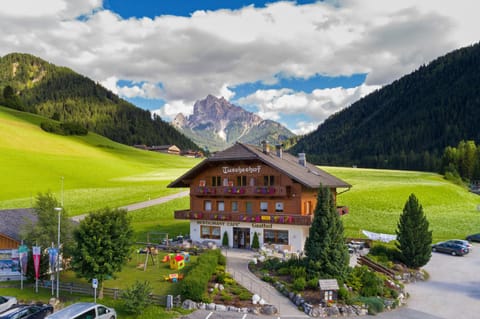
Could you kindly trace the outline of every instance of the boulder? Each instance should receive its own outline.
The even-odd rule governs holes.
[[[224,305],[218,304],[215,306],[215,310],[218,311],[227,311],[227,307]]]
[[[260,312],[262,314],[272,316],[270,315],[274,315],[278,313],[278,308],[272,305],[263,305],[265,306],[261,307]]]
[[[255,305],[260,301],[261,297],[259,295],[255,294],[252,296],[252,303]]]
[[[186,300],[182,303],[182,308],[185,309],[189,310],[196,309],[197,309],[197,303],[191,300],[188,299]]]
[[[215,310],[216,304],[214,303],[210,303],[206,305],[206,310]]]

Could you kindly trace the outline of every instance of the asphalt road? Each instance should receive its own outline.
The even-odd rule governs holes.
[[[375,318],[384,319],[471,319],[480,317],[480,244],[474,244],[473,252],[463,257],[456,257],[440,253],[433,253],[430,262],[424,267],[430,276],[429,281],[413,283],[406,286],[407,291],[410,295],[406,306],[396,310],[379,314]],[[195,319],[243,319],[266,318],[293,319],[298,317],[294,315],[288,316],[278,316],[270,317],[259,315],[225,312],[216,312],[201,310],[182,318]]]

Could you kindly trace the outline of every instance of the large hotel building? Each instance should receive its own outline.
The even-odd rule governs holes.
[[[190,236],[193,241],[212,241],[221,246],[224,233],[228,234],[229,246],[235,248],[250,248],[255,233],[257,233],[260,245],[278,245],[281,249],[296,252],[302,251],[312,223],[314,210],[316,205],[318,188],[322,185],[330,188],[336,202],[337,188],[349,189],[351,185],[307,162],[304,154],[300,153],[298,158],[282,151],[282,147],[278,146],[270,152],[268,144],[263,143],[261,148],[237,142],[236,144],[206,159],[170,184],[169,187],[190,187],[190,209],[175,211],[175,219],[190,219]],[[345,207],[336,207],[340,214],[345,214],[349,210]]]

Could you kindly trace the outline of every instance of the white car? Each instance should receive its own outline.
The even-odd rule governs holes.
[[[17,299],[15,297],[7,296],[0,296],[0,313],[1,313],[7,310],[18,303]]]

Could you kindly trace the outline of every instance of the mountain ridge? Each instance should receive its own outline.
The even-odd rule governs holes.
[[[21,53],[10,53],[0,58],[0,89],[4,93],[0,98],[0,102],[10,107],[36,114],[62,122],[75,122],[94,132],[126,145],[144,144],[151,145],[159,145],[174,144],[183,149],[201,150],[198,146],[167,123],[157,116],[152,117],[150,112],[137,107],[114,94],[89,78],[75,72],[69,68],[57,66],[33,55]],[[9,93],[9,99],[1,99],[5,94],[6,88]]]
[[[339,112],[331,116],[314,131],[304,137],[292,148],[292,152],[307,152],[310,160],[317,164],[328,165],[340,165],[379,168],[407,169],[437,171],[441,165],[441,156],[445,147],[457,145],[460,140],[471,140],[480,141],[480,131],[477,126],[480,121],[480,101],[478,90],[480,83],[480,43],[452,52],[420,67],[415,71],[368,95]]]
[[[193,114],[187,117],[181,113],[177,114],[171,124],[199,145],[203,145],[207,148],[213,151],[223,149],[237,141],[252,144],[259,144],[264,139],[273,144],[280,143],[295,135],[276,121],[262,119],[261,117],[229,102],[224,97],[218,98],[212,95],[208,95],[205,99],[195,101]]]

